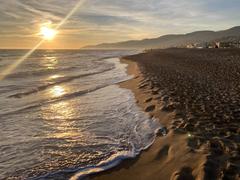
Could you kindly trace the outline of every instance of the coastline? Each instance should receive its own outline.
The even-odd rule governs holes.
[[[90,179],[98,180],[127,179],[145,180],[146,179],[179,179],[177,178],[192,179],[201,176],[199,165],[205,160],[206,156],[202,148],[197,154],[190,150],[192,149],[188,146],[189,136],[185,133],[177,133],[170,129],[166,136],[158,135],[152,145],[148,149],[141,152],[136,158],[125,160],[115,167],[109,170],[90,176]],[[141,72],[137,63],[131,60],[122,57],[121,63],[127,64],[127,73],[133,76],[133,78],[118,85],[123,88],[130,89],[135,95],[137,105],[144,111],[159,121],[164,128],[169,129],[176,113],[172,112],[159,111],[162,107],[162,103],[158,100],[162,97],[158,94],[154,94],[152,89],[148,86],[143,85],[143,88],[139,88],[139,84],[145,81],[146,79]]]
[[[101,180],[112,179],[134,179],[139,180],[154,179],[188,180],[199,179],[227,179],[236,180],[240,178],[240,157],[239,153],[240,131],[240,126],[239,122],[240,114],[240,84],[239,80],[240,76],[240,53],[239,49],[174,49],[152,50],[148,52],[125,57],[121,62],[128,64],[128,73],[135,78],[120,84],[121,87],[129,89],[134,93],[138,106],[148,114],[156,119],[167,129],[167,136],[160,136],[160,132],[150,148],[142,152],[138,157],[133,160],[127,160],[111,170],[96,175],[93,179]]]

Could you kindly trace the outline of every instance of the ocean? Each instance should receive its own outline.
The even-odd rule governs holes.
[[[31,56],[0,82],[0,179],[80,179],[88,174],[100,172],[117,165],[124,159],[136,157],[142,150],[147,148],[153,142],[160,125],[156,120],[152,119],[137,106],[133,93],[127,89],[120,88],[118,84],[131,78],[126,72],[127,65],[120,62],[119,57],[136,53],[136,51],[124,51],[82,50],[37,50]],[[0,74],[8,65],[12,64],[27,52],[23,50],[0,50]]]

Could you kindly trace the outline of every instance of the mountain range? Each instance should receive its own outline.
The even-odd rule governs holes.
[[[161,36],[157,38],[138,40],[133,40],[121,42],[113,43],[106,43],[90,46],[83,47],[86,49],[151,49],[162,48],[179,47],[183,47],[191,43],[201,43],[214,41],[229,40],[227,39],[236,40],[240,40],[240,26],[237,26],[226,30],[218,31],[198,31],[190,33],[184,34],[172,34]]]

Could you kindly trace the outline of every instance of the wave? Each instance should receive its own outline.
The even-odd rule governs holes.
[[[126,81],[132,77],[129,77],[126,79],[118,81],[113,84],[111,82],[109,85],[109,83],[101,85],[88,89],[71,93],[67,94],[64,95],[59,97],[53,98],[49,100],[44,100],[41,102],[32,105],[26,106],[28,107],[23,107],[23,108],[8,112],[0,114],[0,116],[4,116],[16,114],[26,112],[27,110],[31,110],[35,108],[40,107],[44,105],[45,105],[58,102],[60,101],[67,100],[81,96],[85,95],[92,92],[99,90],[108,86],[116,84],[122,82]],[[17,94],[15,95],[11,95],[14,97],[19,97],[19,95]],[[30,92],[29,92],[22,93],[23,95],[27,94],[28,95],[27,93],[32,93]],[[21,96],[21,93],[20,94],[19,92],[20,96]]]
[[[96,87],[94,88],[81,91],[79,91],[69,94],[64,95],[60,97],[50,99],[50,100],[45,101],[35,104],[24,107],[23,108],[12,111],[6,113],[0,114],[0,116],[4,116],[9,115],[20,113],[26,112],[27,110],[31,110],[38,107],[42,107],[41,106],[49,104],[54,103],[68,99],[70,99],[87,94],[88,93],[90,93],[103,88],[109,85],[104,85],[102,86]]]
[[[8,98],[21,98],[25,96],[31,95],[32,94],[37,93],[46,89],[53,86],[68,82],[72,81],[76,79],[89,76],[98,74],[106,72],[111,70],[115,68],[113,67],[111,68],[109,68],[99,72],[95,72],[91,73],[78,75],[74,76],[69,76],[58,81],[44,85],[38,87],[34,89],[24,92],[18,93],[8,96]]]
[[[78,180],[83,179],[89,176],[95,174],[109,170],[115,167],[121,163],[122,161],[136,158],[141,152],[149,148],[154,142],[156,138],[158,132],[161,132],[162,126],[161,126],[155,130],[152,140],[145,146],[139,149],[136,149],[133,144],[133,143],[130,144],[132,148],[131,149],[130,151],[126,151],[118,152],[118,153],[111,156],[107,159],[103,161],[102,161],[96,165],[87,166],[87,167],[74,168],[70,168],[50,173],[40,176],[32,178],[29,179],[32,180],[39,180],[52,178],[54,179],[60,175],[62,176],[60,177],[64,177],[64,175],[69,176],[68,174],[75,174],[71,176],[70,175],[70,180]],[[153,121],[157,121],[156,119],[152,119]]]
[[[66,71],[73,71],[71,70],[76,69],[76,67],[69,67],[65,68],[51,69],[47,69],[35,70],[31,71],[19,72],[10,74],[6,77],[9,79],[22,78],[26,77],[39,76],[55,73]]]

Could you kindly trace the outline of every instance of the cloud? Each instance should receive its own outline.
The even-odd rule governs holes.
[[[240,0],[231,0],[227,1],[223,0],[138,0],[87,0],[86,2],[62,28],[59,36],[66,38],[78,40],[89,38],[89,42],[94,43],[101,43],[100,40],[110,42],[132,39],[138,39],[158,36],[170,33],[181,33],[204,29],[217,30],[224,29],[233,26],[238,25],[240,16]],[[60,22],[79,0],[33,0],[29,1],[23,0],[1,0],[0,13],[0,37],[9,38],[19,38],[34,37],[41,24],[45,22],[50,21],[56,24]]]

